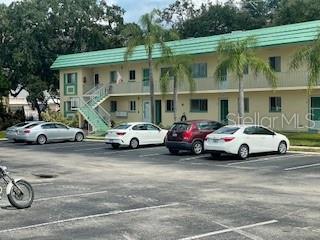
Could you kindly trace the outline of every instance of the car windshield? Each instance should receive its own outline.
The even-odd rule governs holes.
[[[187,123],[177,123],[173,124],[173,125],[170,130],[173,131],[185,131],[189,129],[191,125]]]
[[[120,125],[119,125],[113,128],[114,129],[127,129],[132,125],[126,124],[122,124]]]
[[[214,132],[216,134],[233,134],[239,130],[241,128],[237,127],[223,127]]]

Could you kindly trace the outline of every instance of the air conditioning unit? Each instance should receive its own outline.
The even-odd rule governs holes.
[[[115,116],[116,114],[116,117],[123,118],[127,118],[128,116],[128,112],[116,112]]]

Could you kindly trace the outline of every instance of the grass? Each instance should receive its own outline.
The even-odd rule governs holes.
[[[282,133],[286,136],[287,136],[290,141],[290,144],[293,146],[301,146],[316,147],[320,147],[320,134],[316,133],[307,133],[291,132]]]
[[[0,131],[0,139],[3,138],[5,138],[5,132],[4,131]]]

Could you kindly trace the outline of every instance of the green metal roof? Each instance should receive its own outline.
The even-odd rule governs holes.
[[[257,40],[257,47],[263,47],[312,41],[317,37],[320,27],[320,20],[307,22],[273,27],[271,27],[245,31],[238,31],[227,34],[206,37],[192,38],[168,42],[167,46],[171,47],[172,51],[177,54],[203,54],[215,52],[219,42],[221,39],[232,40],[236,40],[245,38],[249,36],[255,36]],[[62,55],[58,57],[51,67],[53,69],[60,69],[99,65],[111,64],[115,64],[124,62],[124,55],[126,48],[118,48],[114,49],[111,49],[74,54]],[[138,46],[135,50],[129,61],[137,61],[146,60],[147,56],[145,51],[144,46]],[[153,58],[157,58],[161,57],[161,52],[158,46],[154,49]]]

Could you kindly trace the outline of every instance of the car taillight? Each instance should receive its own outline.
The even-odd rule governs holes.
[[[183,139],[185,140],[189,140],[192,136],[192,132],[191,131],[187,131],[183,133]]]
[[[224,142],[229,142],[235,139],[235,137],[227,137],[223,138]]]
[[[122,136],[126,134],[125,132],[117,132],[117,134],[118,136]]]
[[[26,129],[25,128],[24,133],[30,133],[32,131],[30,129]]]
[[[205,139],[206,142],[208,140],[208,136],[206,136]]]

